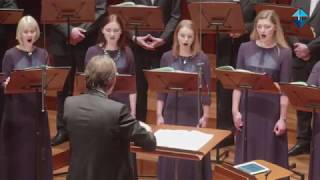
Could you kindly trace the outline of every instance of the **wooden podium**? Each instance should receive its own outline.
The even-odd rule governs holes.
[[[227,130],[223,130],[206,128],[199,128],[187,126],[179,126],[175,125],[161,124],[162,125],[154,126],[152,127],[153,131],[154,132],[160,129],[179,130],[195,130],[209,134],[215,135],[210,139],[207,144],[203,145],[198,151],[192,151],[175,149],[171,148],[172,149],[165,147],[167,148],[157,146],[156,150],[151,152],[144,151],[142,148],[135,146],[131,146],[131,151],[134,152],[141,152],[149,154],[153,154],[153,155],[170,157],[184,159],[194,160],[199,161],[208,153],[218,144],[228,136],[232,133],[231,132]]]
[[[285,178],[290,176],[294,173],[282,167],[266,161],[262,160],[254,160],[254,162],[256,162],[270,169],[270,172],[267,176],[265,172],[260,174],[254,175],[250,175],[239,170],[228,164],[216,165],[213,172],[213,178],[215,179],[222,180],[262,180],[271,179],[269,180],[280,179]]]
[[[198,161],[202,159],[204,155],[205,155],[220,142],[225,138],[231,134],[231,132],[226,130],[222,130],[205,128],[200,128],[185,126],[166,125],[162,124],[164,125],[155,126],[151,126],[154,132],[155,131],[159,129],[168,129],[191,130],[196,130],[207,133],[212,134],[214,134],[214,136],[207,144],[202,147],[201,147],[199,151],[187,151],[172,149],[157,147],[155,151],[149,152],[151,151],[145,151],[140,147],[136,147],[138,146],[131,145],[130,150],[133,152],[141,152],[152,155],[160,156],[164,156],[185,159],[196,160]],[[53,160],[53,170],[56,170],[68,165],[69,165],[70,152],[69,149],[68,150],[61,153],[57,154]]]

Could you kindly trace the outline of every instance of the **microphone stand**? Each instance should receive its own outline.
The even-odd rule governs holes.
[[[203,71],[202,73],[203,69],[202,71],[203,66],[202,68],[203,63],[199,63],[197,64],[198,70],[198,79],[197,94],[197,116],[199,121],[201,117],[201,98],[202,82],[202,77]]]

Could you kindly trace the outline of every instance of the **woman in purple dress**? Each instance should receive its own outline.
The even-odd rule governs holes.
[[[315,118],[315,120],[313,129],[312,150],[310,159],[309,172],[309,180],[318,180],[320,176],[320,170],[319,172],[320,166],[320,155],[317,154],[320,152],[320,113],[316,113]],[[316,63],[312,70],[312,71],[309,76],[307,83],[310,85],[314,85],[318,87],[320,86],[320,62],[319,62],[317,63]]]
[[[286,125],[288,99],[286,95],[278,93],[278,94],[255,92],[249,91],[247,100],[248,112],[247,119],[244,119],[244,113],[245,102],[244,95],[240,89],[234,89],[233,94],[232,112],[234,124],[238,132],[236,136],[236,143],[235,164],[237,164],[252,160],[261,159],[277,164],[283,167],[288,167],[288,149]],[[254,23],[254,28],[251,34],[251,41],[241,44],[238,55],[237,64],[237,68],[243,69],[259,73],[266,73],[275,82],[290,82],[292,53],[287,44],[277,15],[274,11],[268,10],[262,11],[256,16]],[[246,160],[243,156],[243,135],[242,131],[243,121],[246,121],[247,141],[247,151],[245,152]]]
[[[197,31],[192,21],[188,20],[182,20],[177,27],[174,34],[174,42],[172,50],[165,53],[161,59],[161,67],[165,67],[167,66],[172,67],[176,70],[191,72],[198,72],[197,64],[202,64],[204,75],[203,73],[204,79],[203,84],[205,87],[209,87],[210,77],[211,77],[210,66],[208,58],[200,49]],[[202,115],[199,120],[197,113],[197,95],[178,94],[178,98],[175,93],[161,93],[158,95],[157,108],[157,124],[172,124],[199,127],[206,127],[209,114],[209,107],[211,103],[210,96],[208,95],[203,95],[201,99]],[[171,158],[160,157],[158,164],[158,179],[161,180],[211,180],[211,171],[210,156],[209,154],[204,157],[203,161],[182,160]],[[174,118],[177,110],[177,119]],[[176,102],[178,105],[176,110]]]
[[[52,180],[52,168],[50,138],[47,113],[41,113],[41,94],[34,92],[35,93],[14,94],[6,95],[5,107],[1,126],[0,153],[0,179],[7,180],[36,180],[37,164],[40,163],[40,168],[41,180]],[[18,22],[16,37],[19,43],[18,45],[6,51],[3,61],[3,70],[6,80],[3,85],[6,86],[10,80],[10,74],[15,70],[20,70],[25,68],[36,67],[47,64],[48,56],[46,50],[34,46],[35,41],[39,38],[40,33],[38,25],[35,19],[30,16],[25,16]],[[37,125],[40,128],[42,133],[39,137],[41,152],[37,152],[37,144],[36,129]],[[38,162],[36,157],[41,153],[41,158]]]
[[[93,56],[100,55],[104,55],[108,56],[113,59],[116,64],[117,68],[117,72],[120,74],[127,74],[134,75],[134,58],[131,49],[127,46],[126,41],[126,36],[127,34],[125,30],[123,21],[116,15],[109,15],[105,20],[104,26],[101,30],[103,38],[99,38],[103,41],[96,45],[89,48],[86,54],[85,61],[86,66]],[[126,104],[131,108],[131,113],[135,118],[136,100],[136,93],[126,94],[114,92],[110,95],[110,99]]]

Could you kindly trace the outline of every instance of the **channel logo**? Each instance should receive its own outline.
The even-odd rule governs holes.
[[[307,17],[308,19],[308,14],[303,10],[301,9],[299,9],[291,16],[295,18],[294,22],[295,24],[298,28],[302,28],[305,24]]]

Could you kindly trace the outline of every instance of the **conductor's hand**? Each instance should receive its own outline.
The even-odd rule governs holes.
[[[297,57],[305,61],[308,61],[309,60],[311,56],[310,51],[307,45],[302,43],[295,43],[294,46],[294,52]]]
[[[3,87],[5,88],[8,84],[10,80],[10,77],[9,77],[4,81],[3,82]]]
[[[286,124],[285,120],[281,119],[279,119],[276,123],[274,127],[274,134],[275,132],[276,136],[280,136],[284,134],[286,131]]]
[[[197,127],[198,127],[202,128],[207,127],[208,117],[206,116],[202,116],[199,121]]]
[[[142,36],[140,36],[136,37],[137,44],[143,48],[147,50],[154,50],[154,48],[149,44],[151,44],[150,42],[151,36],[149,33],[148,35]]]
[[[72,28],[70,36],[70,42],[72,45],[76,45],[82,41],[84,41],[82,40],[86,37],[85,34],[86,30],[82,28],[78,27],[74,27],[76,28]]]
[[[164,119],[162,115],[158,115],[157,118],[157,125],[164,124]]]
[[[233,119],[234,125],[238,131],[241,131],[243,126],[242,116],[240,112],[239,111],[234,113],[233,114]]]
[[[149,132],[153,131],[152,130],[151,127],[147,124],[141,121],[139,121],[140,126],[141,126],[147,130]]]

